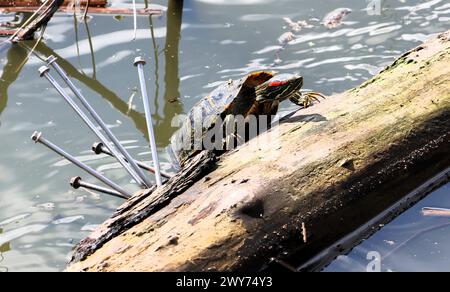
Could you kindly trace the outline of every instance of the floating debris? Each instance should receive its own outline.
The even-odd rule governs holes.
[[[272,66],[275,65],[282,63],[281,54],[286,48],[289,43],[290,42],[296,39],[296,36],[291,32],[285,32],[287,33],[283,33],[278,39],[278,43],[280,44],[280,47],[276,50],[275,55],[274,64],[272,64]]]
[[[84,216],[80,215],[75,215],[77,216],[72,216],[56,219],[51,222],[51,224],[57,225],[64,224],[69,224],[79,220],[84,220]]]
[[[119,22],[124,20],[124,16],[122,15],[117,15],[113,16],[114,20],[119,21]]]
[[[302,238],[304,243],[306,244],[307,242],[308,236],[306,228],[306,225],[303,221],[301,226],[302,232]]]
[[[45,203],[37,205],[35,206],[38,208],[45,211],[49,211],[54,210],[55,206],[55,204],[51,202],[46,202],[48,203]]]
[[[445,217],[450,217],[450,209],[443,208],[425,207],[422,210],[422,215],[424,216],[428,216]]]
[[[283,46],[286,46],[287,44],[297,38],[296,37],[292,32],[285,32],[287,33],[283,33],[278,39],[278,43]]]
[[[308,22],[303,20],[295,21],[288,17],[284,17],[283,19],[286,25],[282,29],[289,29],[289,31],[284,33],[278,38],[278,42],[280,46],[275,52],[275,58],[273,64],[270,66],[278,65],[282,63],[281,54],[286,48],[291,41],[297,39],[297,36],[293,33],[298,33],[304,28],[311,28],[315,26],[308,24]]]
[[[329,29],[333,29],[339,27],[342,23],[346,16],[352,12],[352,10],[348,8],[339,8],[335,10],[334,10],[325,16],[324,20],[323,21],[324,26],[328,28]]]
[[[301,28],[312,28],[313,26],[308,24],[306,21],[302,20],[298,21],[294,21],[291,19],[287,17],[283,18],[283,19],[286,24],[286,26],[282,28],[290,28],[288,29],[292,32],[299,32],[303,29]]]

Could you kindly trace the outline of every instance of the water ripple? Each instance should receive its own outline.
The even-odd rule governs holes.
[[[16,229],[7,232],[2,234],[0,234],[0,246],[11,241],[31,233],[36,233],[41,231],[48,227],[48,225],[40,224],[33,224],[35,225],[30,225]]]

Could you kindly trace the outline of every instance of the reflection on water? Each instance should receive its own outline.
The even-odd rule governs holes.
[[[182,16],[184,0],[168,0],[167,25],[167,29],[166,42],[164,51],[165,57],[165,78],[164,76],[165,85],[163,117],[158,116],[157,120],[158,122],[155,130],[160,133],[159,138],[162,141],[168,141],[176,129],[171,127],[171,122],[174,116],[182,113],[183,108],[179,100],[180,94],[179,60],[179,44],[181,36]]]
[[[87,38],[89,45],[91,59],[92,73],[92,78],[96,80],[96,70],[95,53],[93,48],[92,39],[90,32],[90,31],[87,18],[84,18],[82,21],[84,25],[85,31],[86,29]],[[78,61],[81,68],[80,53],[79,44],[79,40],[78,25],[79,23],[77,14],[76,14],[74,10],[73,18],[74,24],[75,42],[77,49],[77,53]]]
[[[18,77],[25,63],[22,61],[26,58],[27,54],[26,50],[20,47],[16,46],[12,46],[7,49],[6,54],[6,62],[3,66],[3,71],[0,78],[0,116],[6,107],[8,102],[8,90],[10,86]]]
[[[9,243],[4,243],[6,244],[0,245],[0,272],[7,272],[8,270],[9,269],[5,266],[2,266],[1,263],[3,262],[4,258],[3,253],[4,253],[8,252],[11,248]],[[0,236],[3,232],[3,230],[1,227],[0,230]]]
[[[133,41],[133,20],[132,16],[96,15],[88,22],[75,21],[73,14],[57,14],[48,25],[43,41],[36,46],[35,52],[23,67],[23,61],[36,42],[25,42],[20,46],[0,46],[0,203],[1,241],[9,240],[0,247],[0,270],[6,267],[11,271],[30,270],[62,270],[72,246],[111,214],[122,201],[81,190],[72,192],[68,184],[68,178],[82,174],[77,168],[61,162],[61,158],[30,142],[29,136],[33,130],[41,130],[53,141],[125,187],[135,188],[126,172],[117,167],[116,161],[107,157],[93,156],[89,149],[96,138],[80,121],[45,80],[38,77],[37,68],[43,64],[40,59],[54,54],[64,69],[118,137],[135,157],[147,161],[151,159],[136,70],[132,64],[135,57],[142,54],[147,60],[146,73],[150,95],[155,99],[152,105],[156,134],[163,171],[170,168],[164,148],[175,128],[171,127],[172,118],[187,111],[201,98],[221,82],[241,77],[248,72],[269,68],[284,73],[301,73],[305,79],[305,88],[320,91],[326,94],[343,91],[365,81],[403,52],[435,33],[449,29],[450,11],[445,1],[386,1],[382,13],[368,16],[365,0],[344,0],[339,2],[339,7],[350,7],[352,11],[338,28],[328,29],[313,19],[322,19],[329,12],[337,8],[335,1],[285,0],[218,1],[206,0],[157,0],[150,2],[168,8],[163,16],[138,17],[137,40]],[[285,16],[295,22],[304,20],[313,25],[294,32],[295,37],[280,50],[279,38],[287,32]],[[131,7],[131,0],[121,0],[120,5]],[[281,110],[293,109],[293,105],[286,103]],[[87,176],[82,179],[95,183],[99,183]]]
[[[415,206],[384,227],[378,232],[355,248],[348,255],[339,257],[324,271],[354,271],[365,272],[369,261],[366,256],[371,253],[375,252],[380,255],[382,271],[414,272],[417,271],[450,271],[449,263],[450,257],[450,237],[447,235],[450,230],[450,218],[446,217],[426,217],[422,215],[422,208],[427,207],[433,207],[450,208],[450,183],[434,192]]]

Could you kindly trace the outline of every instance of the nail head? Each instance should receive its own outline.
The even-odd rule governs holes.
[[[70,185],[75,189],[79,189],[81,187],[80,183],[82,179],[81,177],[77,176],[78,177],[74,177],[70,179]]]
[[[42,135],[42,133],[37,131],[36,131],[32,134],[31,139],[37,143],[38,143]]]
[[[92,144],[92,151],[96,154],[98,155],[103,153],[102,149],[104,145],[102,144],[104,143],[99,142]]]
[[[136,57],[134,61],[134,66],[138,66],[140,64],[145,65],[146,63],[146,62],[142,56],[138,56],[140,57]]]
[[[38,69],[40,77],[43,77],[45,73],[46,73],[51,69],[47,66],[42,66]]]

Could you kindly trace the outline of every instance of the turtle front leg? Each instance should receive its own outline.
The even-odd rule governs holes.
[[[318,92],[308,92],[304,93],[298,92],[297,94],[290,98],[290,101],[299,106],[302,106],[303,108],[307,108],[313,105],[315,101],[320,103],[320,99],[318,98],[322,98],[325,99],[326,97],[322,94]]]

